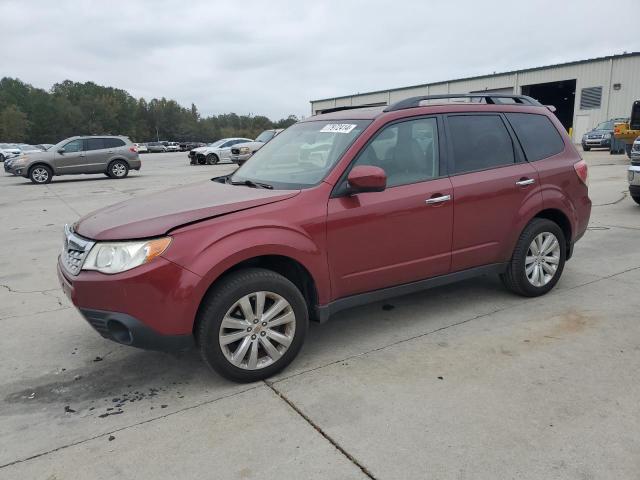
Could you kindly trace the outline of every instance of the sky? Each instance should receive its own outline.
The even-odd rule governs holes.
[[[637,15],[612,12],[613,7],[602,1],[533,0],[523,1],[424,0],[362,1],[305,0],[231,1],[168,0],[134,1],[0,0],[0,76],[16,77],[36,87],[49,89],[53,84],[68,79],[124,89],[136,97],[174,99],[185,106],[195,103],[202,115],[226,113],[265,115],[275,120],[292,115],[309,116],[311,100],[591,58],[640,50]]]

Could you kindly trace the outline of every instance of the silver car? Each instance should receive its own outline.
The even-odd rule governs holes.
[[[112,178],[123,178],[127,176],[130,169],[138,170],[142,167],[139,156],[133,144],[127,137],[117,136],[92,136],[88,137],[71,137],[60,142],[46,151],[24,153],[14,159],[9,168],[8,172],[28,178],[35,184],[49,184],[54,175],[80,174],[92,174],[103,173]]]

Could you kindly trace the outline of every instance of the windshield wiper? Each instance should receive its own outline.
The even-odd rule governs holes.
[[[247,179],[242,181],[236,182],[231,181],[230,184],[235,185],[242,185],[247,186],[252,188],[256,188],[273,189],[273,186],[269,184],[260,182],[257,182],[250,180]]]

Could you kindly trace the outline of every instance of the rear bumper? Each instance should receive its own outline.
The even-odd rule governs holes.
[[[192,329],[198,306],[203,294],[200,290],[200,277],[159,256],[150,263],[119,274],[107,275],[92,271],[82,271],[78,276],[71,276],[64,271],[59,258],[57,269],[58,279],[64,293],[78,309],[85,319],[104,337],[122,344],[153,350],[179,350],[187,348],[193,343]]]

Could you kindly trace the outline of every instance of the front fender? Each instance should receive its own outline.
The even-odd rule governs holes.
[[[324,252],[313,238],[303,230],[283,225],[249,226],[226,234],[215,229],[215,224],[202,229],[197,229],[178,232],[174,237],[175,246],[170,247],[163,256],[191,271],[202,278],[200,290],[203,296],[207,290],[223,273],[241,262],[260,256],[273,255],[288,257],[298,262],[310,273],[316,285],[319,303],[329,302],[330,290],[327,262]]]

